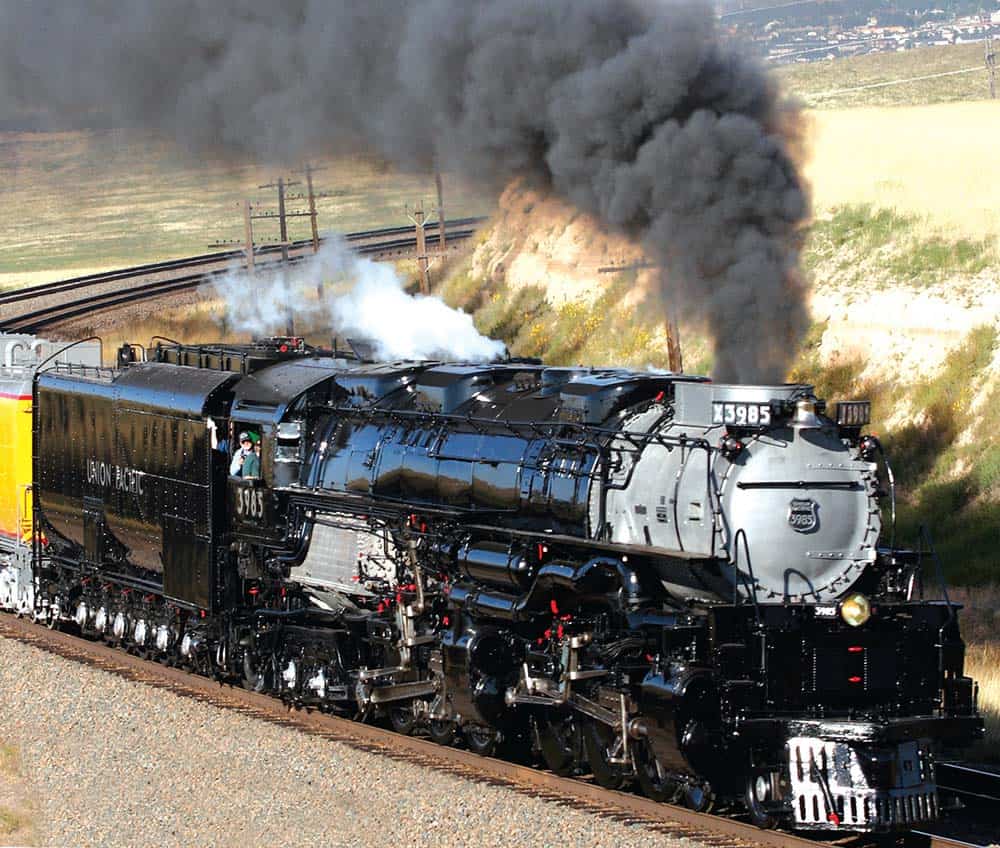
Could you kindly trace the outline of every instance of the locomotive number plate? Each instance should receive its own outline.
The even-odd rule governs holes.
[[[771,425],[772,416],[770,403],[724,402],[717,401],[712,403],[713,411],[713,423],[740,426],[758,427]]]

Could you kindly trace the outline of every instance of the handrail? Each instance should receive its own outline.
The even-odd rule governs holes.
[[[98,336],[90,336],[70,343],[51,354],[36,367],[36,378],[46,364],[66,351],[82,343],[92,341],[98,341],[100,348],[100,361],[103,362],[103,340]]]

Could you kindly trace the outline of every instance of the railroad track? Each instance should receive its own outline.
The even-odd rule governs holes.
[[[33,333],[52,325],[83,316],[133,303],[191,290],[205,283],[230,272],[230,267],[153,281],[122,291],[112,291],[67,301],[20,314],[3,322],[3,331]],[[382,259],[402,257],[416,248],[416,237],[409,237],[374,242],[356,247],[354,252]],[[453,231],[448,238],[452,242],[464,240],[473,235],[473,228]],[[301,255],[290,257],[289,264],[300,262],[312,255],[311,251]]]
[[[82,296],[17,313],[0,321],[5,332],[34,332],[53,324],[89,313],[196,288],[204,280],[227,273],[233,262],[243,257],[243,250],[231,250],[102,272],[0,293],[0,308],[72,293]],[[392,227],[346,234],[342,237],[356,252],[378,259],[399,258],[415,251],[417,243],[412,227]],[[449,244],[470,238],[481,218],[464,218],[447,222]],[[290,247],[290,261],[300,261],[312,254],[311,241],[296,241]],[[255,254],[266,266],[280,262],[280,247],[264,247]],[[87,294],[89,290],[111,284],[140,281],[140,285]],[[437,231],[437,223],[427,225],[427,236],[432,237]],[[193,274],[177,274],[194,268],[203,269]]]
[[[818,848],[863,848],[892,845],[898,848],[965,848],[977,844],[926,834],[912,834],[890,843],[853,837],[837,840],[815,841],[787,833],[759,829],[738,819],[700,813],[623,792],[605,790],[587,781],[561,777],[529,766],[480,756],[459,748],[439,746],[423,738],[401,735],[386,729],[317,712],[291,710],[279,700],[139,658],[109,646],[35,624],[4,613],[0,617],[0,636],[27,644],[47,652],[146,685],[375,754],[415,764],[472,781],[506,787],[524,795],[553,802],[627,824],[694,840],[712,848]]]
[[[978,805],[983,804],[1000,805],[1000,773],[983,769],[971,764],[952,762],[942,762],[937,765],[938,784],[940,788],[953,792],[969,805]]]

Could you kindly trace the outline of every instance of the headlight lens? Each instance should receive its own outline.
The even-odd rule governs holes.
[[[841,603],[840,610],[840,614],[845,623],[853,627],[859,627],[869,620],[871,613],[871,608],[869,600],[862,593],[856,593],[849,596]]]

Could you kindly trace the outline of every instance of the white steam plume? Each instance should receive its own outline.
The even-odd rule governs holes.
[[[300,327],[303,321],[312,326],[324,321],[334,334],[370,342],[378,359],[443,359],[476,362],[489,361],[505,354],[505,345],[476,331],[471,315],[448,306],[438,297],[407,294],[401,279],[390,265],[378,263],[353,253],[341,238],[327,237],[319,253],[299,264],[250,274],[244,269],[236,269],[206,284],[209,291],[226,302],[226,321],[230,329],[262,336],[284,333],[289,317]]]

